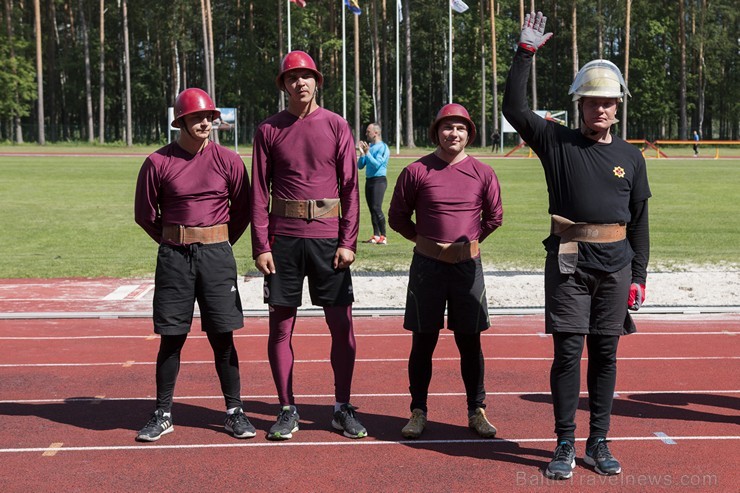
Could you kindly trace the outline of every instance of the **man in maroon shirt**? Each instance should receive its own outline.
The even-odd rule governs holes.
[[[389,225],[415,245],[409,276],[404,328],[413,332],[408,368],[411,398],[411,418],[401,432],[405,438],[419,438],[427,424],[427,396],[432,374],[432,357],[441,330],[444,326],[445,306],[448,310],[448,329],[453,331],[461,359],[461,371],[466,391],[469,427],[483,437],[495,437],[496,429],[488,420],[485,413],[484,361],[480,333],[490,326],[479,244],[502,224],[503,211],[498,180],[491,167],[466,154],[464,147],[475,139],[475,126],[464,106],[452,103],[441,108],[430,128],[430,138],[437,146],[436,151],[405,167],[397,180],[389,211]],[[415,211],[416,223],[411,220]]]
[[[174,430],[171,412],[174,390],[179,370],[181,351],[191,327],[195,299],[200,307],[202,327],[214,352],[214,359],[226,405],[225,429],[239,439],[257,435],[242,409],[241,390],[237,351],[233,339],[233,331],[243,326],[243,316],[232,246],[248,227],[250,215],[249,184],[243,161],[237,154],[209,140],[213,119],[220,115],[208,94],[197,88],[183,90],[176,100],[173,126],[181,128],[178,140],[151,154],[142,165],[137,182],[135,201],[135,220],[159,246],[156,271],[153,309],[154,331],[162,336],[156,364],[156,411],[144,428],[138,432],[136,440],[152,442]]]
[[[317,105],[316,94],[324,81],[311,56],[301,51],[291,51],[282,61],[275,84],[288,95],[288,109],[272,116],[260,124],[255,136],[253,149],[252,218],[252,244],[255,266],[265,276],[264,301],[269,304],[269,324],[268,355],[281,407],[277,420],[268,433],[269,440],[288,440],[299,427],[299,418],[293,394],[293,366],[292,335],[296,320],[297,309],[302,303],[303,280],[307,276],[312,303],[323,308],[332,339],[331,360],[335,384],[335,401],[332,426],[349,438],[362,438],[368,434],[349,402],[356,349],[352,321],[352,285],[349,267],[354,261],[358,231],[359,207],[358,176],[354,144],[349,125],[343,118]]]

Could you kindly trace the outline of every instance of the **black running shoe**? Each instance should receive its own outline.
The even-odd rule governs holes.
[[[549,478],[559,480],[568,479],[572,477],[574,466],[575,468],[575,457],[576,455],[574,445],[567,441],[561,441],[555,450],[553,459],[548,465],[545,471],[545,475]]]
[[[608,447],[608,441],[604,438],[588,441],[584,458],[584,462],[589,465],[594,466],[595,471],[602,475],[616,475],[621,473],[621,466],[618,460],[613,457]]]
[[[139,431],[136,437],[137,441],[153,442],[159,440],[162,436],[174,431],[173,421],[171,415],[165,416],[165,413],[163,409],[157,409],[144,428]]]
[[[226,431],[232,433],[235,438],[251,438],[257,435],[255,427],[251,424],[241,408],[237,408],[233,414],[227,414],[224,426]]]
[[[299,415],[295,406],[289,406],[286,408],[281,409],[276,422],[270,429],[268,433],[267,438],[271,440],[286,440],[292,438],[293,433],[299,430]]]
[[[342,404],[339,410],[334,413],[332,422],[332,426],[337,430],[343,431],[344,436],[351,438],[362,438],[367,436],[367,431],[357,418],[355,411],[357,409],[350,404]]]

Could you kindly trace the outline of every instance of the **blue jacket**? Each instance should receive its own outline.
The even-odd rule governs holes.
[[[367,165],[366,174],[366,178],[370,178],[386,176],[389,159],[390,155],[390,151],[388,147],[384,142],[381,141],[370,145],[368,153],[358,159],[358,168],[363,170]]]

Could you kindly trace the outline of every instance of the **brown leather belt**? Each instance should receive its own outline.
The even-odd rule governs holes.
[[[479,256],[479,248],[478,239],[471,242],[439,243],[417,234],[416,241],[415,251],[420,254],[443,262],[453,264],[462,262]]]
[[[168,225],[163,227],[162,232],[162,240],[178,244],[191,244],[196,243],[209,244],[225,242],[229,240],[228,224],[220,224],[215,226],[205,227],[190,227],[179,225]]]
[[[578,242],[599,243],[610,243],[626,239],[626,225],[622,223],[607,224],[577,223],[558,215],[551,215],[551,233],[560,237],[560,242],[558,254],[559,271],[564,274],[571,274],[575,272],[578,255]]]
[[[290,200],[273,197],[270,213],[279,216],[283,217],[307,219],[324,218],[339,217],[339,204],[340,202],[338,198],[331,198],[311,200]]]

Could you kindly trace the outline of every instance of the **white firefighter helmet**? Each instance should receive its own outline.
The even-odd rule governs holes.
[[[617,98],[621,101],[625,95],[631,96],[620,70],[615,64],[607,60],[602,59],[598,59],[589,62],[582,67],[576,75],[574,80],[569,90],[569,95],[573,95],[572,100],[576,101],[583,97],[594,97]]]

